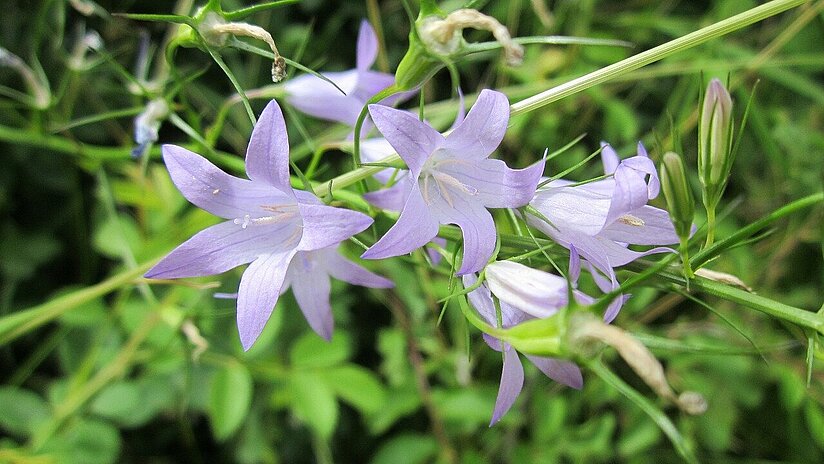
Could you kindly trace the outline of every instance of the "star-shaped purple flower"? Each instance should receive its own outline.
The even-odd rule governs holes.
[[[377,57],[379,46],[377,36],[368,22],[364,20],[361,24],[357,42],[357,68],[346,71],[321,73],[322,75],[337,85],[340,90],[328,82],[310,74],[305,74],[289,80],[285,86],[288,102],[301,112],[321,119],[335,121],[354,126],[361,111],[369,98],[393,84],[394,75],[370,70]],[[412,95],[410,92],[391,97],[382,101],[383,104],[391,104]],[[342,89],[345,95],[341,94]]]
[[[659,194],[660,184],[655,167],[642,144],[638,144],[637,156],[620,161],[615,151],[607,144],[603,143],[602,157],[605,174],[612,174],[611,178],[579,185],[567,180],[555,180],[536,193],[530,204],[548,220],[530,215],[526,216],[528,223],[545,233],[563,246],[577,249],[578,253],[608,278],[608,283],[594,271],[593,276],[601,289],[607,291],[617,286],[614,269],[646,255],[674,251],[669,248],[661,247],[639,252],[627,248],[627,244],[646,245],[664,245],[678,243],[678,237],[666,211],[646,204]],[[613,305],[604,317],[608,321],[612,321],[621,305]]]
[[[410,187],[398,221],[383,237],[363,254],[362,258],[377,259],[406,254],[424,245],[438,235],[439,224],[455,224],[461,228],[463,236],[463,257],[459,275],[476,272],[483,268],[494,252],[496,237],[494,221],[487,208],[516,208],[527,204],[532,198],[544,167],[543,160],[523,170],[510,170],[502,160],[487,159],[503,140],[509,117],[509,102],[504,94],[485,89],[464,120],[446,137],[408,113],[379,105],[370,105],[369,110],[376,126],[408,166]]]
[[[243,264],[251,263],[242,275],[238,292],[237,321],[242,346],[247,350],[259,336],[275,305],[283,287],[290,263],[297,252],[310,252],[334,246],[369,227],[373,219],[358,212],[327,206],[311,193],[292,189],[289,176],[289,151],[287,134],[282,112],[273,100],[264,110],[253,130],[246,154],[246,170],[250,180],[234,177],[224,172],[199,155],[175,145],[163,145],[164,160],[175,185],[191,203],[227,221],[203,230],[179,246],[145,274],[151,278],[173,278],[203,276],[221,273]],[[346,272],[345,266],[337,269]]]
[[[482,317],[492,326],[498,326],[498,320],[492,294],[498,298],[500,304],[502,328],[510,328],[523,322],[541,317],[548,317],[567,305],[567,281],[561,277],[541,271],[529,268],[521,264],[509,261],[496,261],[487,267],[487,281],[468,294],[469,301]],[[517,352],[511,345],[484,333],[484,340],[493,349],[503,353],[503,365],[499,389],[490,425],[494,425],[513,405],[523,387],[524,375],[523,367]],[[524,355],[546,376],[558,382],[576,389],[582,388],[583,382],[581,371],[574,363],[544,356]],[[476,283],[477,279],[474,274],[463,276],[463,285],[468,287]],[[585,294],[575,291],[576,300],[582,303],[590,303],[592,299]],[[578,274],[579,269],[570,269],[570,274]]]

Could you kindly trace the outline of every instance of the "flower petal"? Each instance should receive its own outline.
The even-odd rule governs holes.
[[[439,164],[439,170],[448,174],[478,191],[474,194],[487,208],[516,208],[526,205],[534,196],[544,168],[544,161],[540,161],[526,168],[518,170],[510,169],[502,160],[486,159],[477,162],[463,163],[443,163]]]
[[[412,183],[407,174],[403,178],[398,180],[396,184],[389,188],[371,192],[367,192],[362,197],[371,204],[382,209],[392,211],[401,211],[406,202],[412,187]]]
[[[505,345],[501,379],[498,393],[492,418],[489,425],[491,426],[498,422],[503,415],[511,408],[523,388],[524,376],[523,367],[516,351],[509,344]]]
[[[363,20],[360,25],[356,49],[357,69],[361,71],[368,70],[372,65],[377,57],[379,46],[378,38],[374,30],[367,20]]]
[[[537,318],[543,318],[555,314],[557,310],[567,304],[567,285],[566,280],[558,276],[542,271],[530,268],[522,264],[510,261],[497,261],[488,265],[486,270],[487,284],[490,290],[504,303]]]
[[[386,234],[364,253],[361,257],[365,259],[379,259],[406,254],[423,246],[438,234],[439,224],[428,208],[423,199],[416,183],[414,183],[398,220],[389,230]]]
[[[551,225],[546,223],[543,219],[527,214],[527,222],[551,236],[552,231],[593,236],[602,231],[611,204],[611,200],[608,194],[588,189],[583,186],[569,187],[562,187],[542,189],[537,192],[530,204],[544,216],[551,221]]]
[[[624,216],[625,220],[619,219],[605,228],[599,235],[608,239],[631,244],[646,245],[664,245],[678,243],[679,239],[667,211],[646,205]]]
[[[603,140],[600,145],[602,149],[601,154],[601,158],[604,170],[604,174],[607,175],[614,173],[620,161],[618,156],[613,147]]]
[[[531,362],[548,377],[560,383],[579,390],[583,387],[583,380],[580,368],[572,362],[564,361],[549,357],[543,357],[526,355]]]
[[[351,95],[356,91],[359,77],[358,71],[353,69],[348,71],[331,73],[323,73],[323,75],[335,83],[346,95],[342,94],[335,86],[311,74],[306,74],[290,79],[285,86],[288,103],[301,112],[320,119],[335,121],[354,126],[364,102]]]
[[[248,263],[273,252],[282,252],[297,245],[298,224],[294,222],[285,222],[276,224],[254,225],[245,228],[230,221],[226,221],[203,230],[176,248],[145,274],[146,278],[169,278],[192,277],[219,274],[242,264]]]
[[[238,292],[237,315],[237,322],[241,343],[244,350],[248,350],[260,335],[276,304],[282,287],[289,263],[296,252],[291,249],[284,252],[274,253],[261,257],[251,263],[242,275]]]
[[[636,163],[629,161],[639,159],[638,156],[624,161],[619,165],[614,173],[615,185],[608,213],[606,218],[605,225],[608,225],[615,221],[621,216],[639,208],[645,205],[649,199],[649,189],[643,175],[631,165]],[[652,161],[645,159],[651,165]],[[645,165],[648,163],[637,163]]]
[[[408,112],[380,105],[369,105],[369,111],[375,124],[379,130],[406,163],[416,180],[424,164],[431,154],[443,144],[444,138],[440,133]]]
[[[172,180],[185,198],[195,205],[217,216],[229,219],[241,217],[245,214],[256,215],[261,204],[274,205],[292,201],[286,194],[267,185],[235,177],[227,174],[201,156],[184,148],[173,145],[163,145],[162,150],[164,160]]]
[[[293,195],[289,177],[289,149],[288,136],[282,112],[276,101],[272,100],[264,109],[253,129],[246,153],[246,170],[249,177],[254,181],[268,184],[289,195]]]
[[[331,339],[334,326],[334,322],[330,302],[330,293],[331,289],[329,275],[324,271],[325,263],[313,262],[318,259],[324,259],[324,257],[314,252],[298,252],[292,260],[289,266],[288,272],[292,290],[299,307],[311,328],[320,336],[327,340]]]
[[[360,141],[360,154],[361,162],[368,163],[378,162],[396,153],[395,149],[389,143],[385,138],[371,138]],[[387,168],[373,175],[377,179],[382,183],[387,183],[396,169],[391,168]],[[396,176],[397,179],[401,175],[400,171]]]
[[[499,92],[485,89],[480,92],[477,100],[461,124],[456,127],[445,140],[444,148],[453,153],[460,153],[462,157],[480,159],[488,157],[500,144],[505,134],[509,118],[510,108],[507,97]]]
[[[463,239],[463,254],[461,267],[455,274],[460,275],[480,271],[487,263],[493,254],[497,238],[494,220],[488,210],[471,195],[460,194],[456,192],[449,197],[449,201],[439,196],[429,195],[432,200],[430,207],[436,219],[443,224],[454,224],[461,228]]]
[[[335,245],[366,229],[372,224],[373,220],[368,216],[355,211],[323,205],[317,205],[300,203],[299,207],[303,222],[303,233],[297,249],[301,251],[316,250]]]
[[[349,260],[342,256],[336,248],[328,248],[324,250],[326,257],[326,265],[328,273],[335,278],[356,285],[372,288],[394,288],[394,284],[391,280],[375,274],[354,262]]]
[[[364,70],[360,71],[357,85],[355,89],[350,95],[362,102],[362,107],[368,100],[379,92],[394,84],[394,76],[390,74],[374,71]],[[409,97],[408,95],[396,94],[381,100],[379,104],[384,105],[391,105],[401,100]]]

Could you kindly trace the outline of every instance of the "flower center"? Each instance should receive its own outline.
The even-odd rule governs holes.
[[[272,214],[264,216],[253,217],[249,214],[245,214],[242,218],[234,218],[233,223],[241,226],[244,230],[250,225],[260,225],[276,223],[294,217],[297,213],[298,209],[296,205],[261,205],[259,208]]]
[[[463,160],[452,159],[436,160],[429,159],[424,165],[422,169],[420,178],[422,195],[427,204],[431,204],[430,193],[430,186],[433,182],[440,195],[447,203],[450,207],[454,207],[452,196],[450,189],[456,191],[460,194],[466,194],[472,196],[477,195],[478,189],[462,182],[452,175],[441,170],[444,166],[452,164],[468,164]]]

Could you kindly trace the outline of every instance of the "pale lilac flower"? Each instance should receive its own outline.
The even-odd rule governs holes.
[[[335,121],[354,126],[360,113],[368,99],[394,83],[394,75],[370,70],[377,57],[379,46],[377,36],[368,22],[364,20],[361,24],[357,42],[357,68],[346,71],[321,73],[322,75],[337,85],[340,90],[330,83],[310,74],[305,74],[289,80],[285,85],[288,102],[301,112],[321,119]],[[407,93],[394,96],[382,101],[383,104],[392,104],[403,98],[408,98],[412,93]]]
[[[568,304],[567,281],[561,277],[541,271],[510,261],[497,261],[486,267],[486,282],[468,294],[469,301],[482,317],[492,326],[498,327],[498,319],[492,295],[499,299],[501,314],[501,328],[509,328],[531,319],[549,317]],[[484,340],[494,350],[503,352],[503,366],[499,389],[490,425],[495,424],[511,408],[523,387],[524,375],[523,367],[517,352],[511,345],[484,333]],[[553,380],[576,389],[582,388],[583,382],[581,371],[574,363],[544,356],[525,355],[540,371]],[[592,299],[583,293],[575,291],[575,299],[582,304],[592,303]],[[462,276],[465,288],[473,285],[477,280],[474,274]],[[570,276],[577,275],[579,260],[571,259]]]
[[[330,276],[352,284],[374,288],[391,288],[395,285],[389,280],[373,273],[342,256],[335,246],[312,251],[299,251],[290,262],[281,293],[291,288],[296,300],[308,323],[316,333],[327,340],[331,339],[334,323],[330,302]]]
[[[363,254],[363,258],[376,259],[406,254],[424,245],[438,235],[439,224],[455,224],[461,228],[463,235],[463,257],[459,275],[476,272],[483,268],[494,252],[496,237],[494,221],[487,208],[515,208],[525,205],[532,198],[544,166],[543,160],[523,170],[510,170],[502,160],[487,159],[502,141],[509,118],[509,104],[505,95],[494,91],[484,90],[464,120],[446,137],[408,113],[378,105],[370,105],[369,109],[376,126],[408,166],[410,188],[397,222],[382,238]]]
[[[333,246],[364,230],[372,223],[372,219],[360,213],[325,205],[311,193],[293,190],[290,184],[288,139],[282,112],[273,100],[263,111],[252,133],[246,156],[246,170],[250,180],[234,177],[222,171],[204,158],[186,149],[172,145],[163,145],[163,155],[172,180],[184,196],[195,205],[227,220],[200,232],[179,246],[146,273],[146,277],[157,278],[191,277],[218,274],[243,264],[251,263],[242,275],[238,293],[237,320],[240,337],[244,349],[248,349],[259,336],[277,301],[285,280],[290,263],[298,252],[319,250]]]
[[[674,251],[669,248],[660,247],[641,252],[628,249],[627,244],[644,245],[664,245],[678,243],[679,239],[666,211],[647,205],[648,200],[655,198],[659,194],[660,185],[654,164],[649,158],[643,145],[638,143],[638,155],[619,162],[618,156],[609,145],[603,144],[602,157],[605,174],[612,174],[611,178],[579,185],[563,180],[556,180],[536,192],[530,204],[548,220],[531,215],[526,216],[528,223],[542,231],[563,246],[576,248],[578,253],[608,278],[606,282],[596,271],[593,276],[601,289],[607,291],[618,286],[614,269],[646,255]],[[616,316],[620,305],[610,307],[605,317],[609,321]]]

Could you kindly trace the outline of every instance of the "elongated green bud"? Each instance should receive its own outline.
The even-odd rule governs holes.
[[[727,181],[732,165],[732,132],[733,128],[732,115],[732,101],[729,93],[722,83],[717,79],[713,79],[707,88],[700,117],[698,155],[699,178],[704,188],[705,203],[709,205],[715,205],[719,200]]]
[[[693,221],[695,208],[693,196],[688,185],[684,164],[680,156],[673,152],[668,152],[664,155],[660,168],[660,177],[661,185],[668,208],[669,214],[678,235],[681,239],[689,238]]]

